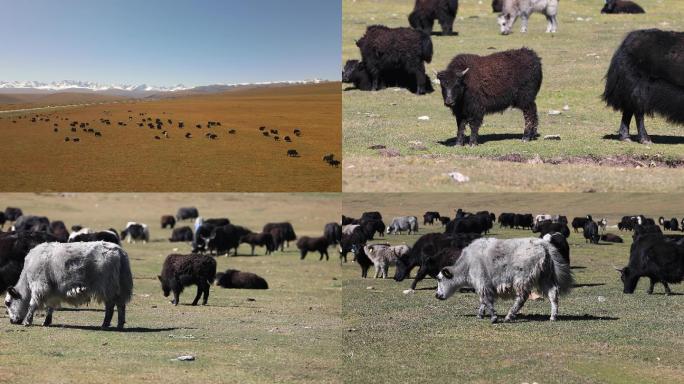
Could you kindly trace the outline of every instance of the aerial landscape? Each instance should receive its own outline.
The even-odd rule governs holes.
[[[658,57],[658,53],[681,52],[684,3],[655,0],[636,1],[646,13],[611,14],[604,0],[534,1],[547,7],[536,8],[527,21],[519,17],[511,29],[501,9],[492,13],[492,1],[411,1],[399,0],[369,1],[343,0],[342,64],[345,68],[343,91],[343,190],[351,192],[474,191],[675,191],[684,186],[681,75],[681,54]],[[652,57],[672,74],[631,75],[657,79],[641,87],[647,110],[643,122],[649,135],[642,137],[638,114],[623,114],[618,99],[630,94],[625,74],[608,75],[615,54],[621,58],[632,56],[630,49]],[[470,109],[490,111],[483,116],[461,115],[463,133],[457,134],[459,109],[442,95],[449,86],[448,68],[465,79],[464,100],[471,91],[479,104]],[[664,32],[653,40],[627,39],[627,33],[655,28]],[[433,4],[457,4],[455,15],[429,13]],[[403,78],[388,68],[394,60],[407,68]],[[524,48],[540,59],[510,59]],[[387,70],[375,91],[371,73]],[[630,117],[631,131],[620,121]],[[424,94],[417,89],[417,81],[424,83]],[[437,18],[429,36],[430,18]],[[475,146],[470,130],[479,135]],[[412,41],[411,46],[400,45],[399,41]],[[411,52],[402,63],[399,55]],[[513,95],[528,95],[516,100]],[[422,183],[413,183],[418,175]],[[441,24],[448,26],[444,34]]]

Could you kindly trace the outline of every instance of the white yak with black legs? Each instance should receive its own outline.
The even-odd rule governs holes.
[[[494,302],[497,297],[506,298],[515,298],[515,302],[506,316],[504,321],[512,321],[533,290],[548,297],[551,304],[551,313],[550,320],[556,320],[558,312],[558,297],[571,289],[573,282],[570,266],[566,263],[556,247],[550,241],[550,235],[546,235],[543,239],[535,238],[524,238],[501,240],[493,238],[477,239],[462,251],[462,255],[453,266],[443,268],[437,277],[438,283],[436,297],[444,301],[461,287],[473,287],[480,297],[480,305],[477,318],[483,318],[486,308],[489,312],[493,323],[498,320],[494,307]]]
[[[99,242],[43,243],[33,248],[26,257],[24,266],[17,284],[9,289],[5,301],[11,323],[18,324],[31,325],[36,310],[46,308],[46,315],[43,326],[49,326],[52,321],[53,310],[63,302],[76,306],[87,304],[93,299],[105,304],[105,316],[101,327],[106,328],[110,327],[115,305],[117,309],[118,315],[117,329],[123,329],[125,321],[125,307],[132,297],[133,281],[128,256],[122,248],[113,243],[98,241]]]

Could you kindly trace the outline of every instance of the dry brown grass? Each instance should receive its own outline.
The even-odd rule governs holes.
[[[52,121],[32,123],[28,120],[38,112],[26,113],[16,124],[6,115],[0,122],[0,131],[5,149],[0,156],[5,178],[0,190],[9,191],[245,191],[339,191],[341,187],[341,170],[331,167],[321,160],[325,153],[341,154],[341,99],[339,82],[318,85],[263,88],[209,95],[183,97],[153,101],[134,101],[45,111]],[[170,134],[170,139],[154,140],[155,135],[161,136],[161,131],[137,127],[141,111],[154,119],[161,118]],[[83,132],[71,133],[67,123],[74,121],[87,122],[104,134],[100,139]],[[259,125],[280,129],[281,136],[288,135],[293,138],[292,144],[263,137],[258,130]],[[223,126],[210,129],[205,128],[207,121],[220,121]],[[291,158],[286,156],[287,149],[296,149],[301,157]],[[203,135],[210,131],[219,135],[218,140],[208,140]],[[65,136],[80,137],[80,143],[64,142]],[[113,125],[107,126],[99,122],[100,118],[109,118]],[[301,129],[302,137],[295,137],[292,133],[295,128]],[[53,122],[59,122],[59,133],[53,133]],[[186,122],[184,130],[176,127],[179,120]],[[183,138],[186,131],[194,134],[192,139]],[[173,119],[174,127],[168,128],[167,119]],[[236,135],[228,135],[228,129],[236,129]],[[125,127],[117,126],[118,121],[128,123]],[[194,127],[201,122],[204,126],[201,130]]]

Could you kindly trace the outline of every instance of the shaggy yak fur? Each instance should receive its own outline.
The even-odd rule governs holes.
[[[470,146],[478,145],[478,132],[486,114],[505,111],[509,106],[522,110],[525,122],[523,141],[533,140],[537,137],[538,117],[535,100],[542,82],[542,67],[540,58],[530,49],[523,48],[496,53],[486,56],[467,54],[456,55],[446,69],[438,74],[445,106],[450,108],[456,119],[457,127],[456,145],[465,145],[464,132],[467,124],[471,127]]]
[[[651,29],[649,30],[639,30],[629,33],[613,56],[606,77],[605,89],[602,97],[606,104],[615,110],[622,112],[622,119],[619,130],[619,140],[629,141],[629,127],[633,116],[635,117],[639,143],[652,144],[644,124],[644,115],[660,114],[673,124],[684,124],[684,72],[684,32],[674,32]]]
[[[345,65],[342,75],[342,81],[345,83],[352,83],[357,90],[368,91],[372,91],[372,82],[371,75],[364,62],[357,60],[348,60]],[[387,70],[382,72],[379,84],[382,89],[386,88],[397,87],[406,89],[413,93],[417,93],[417,85],[415,76],[408,74],[404,69],[398,70]],[[425,93],[430,93],[434,92],[431,80],[426,74],[424,78],[425,89]]]
[[[308,252],[319,252],[321,261],[325,255],[326,260],[329,260],[327,249],[329,245],[328,240],[325,236],[313,238],[304,236],[298,240],[296,245],[300,252],[300,259],[304,259]]]
[[[268,255],[275,251],[275,244],[271,233],[250,233],[243,236],[240,240],[241,243],[248,243],[251,247],[251,254],[253,257],[255,247],[257,246],[266,247],[266,255]]]
[[[45,232],[7,232],[5,233],[0,233],[0,292],[4,292],[8,288],[14,285],[18,281],[24,265],[24,261],[26,256],[30,250],[39,244],[46,242],[52,242],[57,241],[55,237]]]
[[[408,253],[410,249],[407,245],[399,245],[391,246],[388,244],[372,244],[364,246],[364,252],[375,267],[375,278],[380,277],[384,279],[388,277],[388,270],[390,265],[395,265],[398,258]]]
[[[132,296],[133,280],[127,253],[117,245],[106,242],[66,243],[54,243],[42,243],[32,249],[26,257],[24,268],[17,284],[9,289],[5,302],[8,310],[11,323],[18,324],[31,325],[36,310],[43,307],[47,308],[43,326],[49,326],[52,321],[53,310],[63,302],[76,306],[87,304],[93,299],[105,303],[105,316],[101,327],[106,328],[110,327],[115,305],[118,313],[117,329],[123,329],[125,322],[125,309]]]
[[[171,292],[173,292],[174,297],[171,303],[177,306],[179,302],[179,296],[185,287],[191,285],[197,285],[197,294],[191,305],[196,305],[203,294],[203,305],[207,304],[210,285],[214,282],[216,275],[216,263],[215,259],[206,255],[192,254],[187,255],[175,254],[169,254],[164,262],[161,273],[158,278],[161,283],[164,296],[168,297]]]
[[[239,270],[228,269],[223,273],[217,273],[216,278],[216,284],[224,288],[241,289],[268,289],[268,285],[265,279],[253,273],[237,271]]]
[[[174,217],[170,215],[163,215],[160,220],[161,228],[165,228],[169,227],[169,228],[173,229],[176,223],[176,221]]]
[[[647,293],[652,295],[655,284],[659,282],[663,284],[666,294],[672,294],[668,284],[674,284],[681,283],[684,278],[684,245],[679,241],[672,240],[658,233],[643,233],[636,237],[631,247],[629,263],[626,267],[617,270],[621,275],[623,285],[623,293],[632,294],[635,290],[640,277],[648,277],[650,281]]]
[[[426,94],[426,76],[424,62],[430,63],[433,55],[433,48],[430,36],[420,31],[409,28],[390,28],[379,25],[368,26],[365,34],[356,44],[360,51],[371,80],[371,90],[375,91],[382,88],[383,72],[405,71],[406,76],[414,76],[416,83],[416,94]]]
[[[453,34],[453,25],[458,9],[458,0],[416,0],[413,11],[408,17],[409,24],[414,28],[422,31],[428,35],[432,33],[435,19],[437,19],[442,29],[442,35],[447,36]]]
[[[551,321],[557,320],[558,308],[558,296],[569,291],[574,283],[570,268],[556,247],[547,240],[534,238],[525,238],[501,240],[493,238],[477,239],[464,249],[454,265],[443,269],[437,277],[438,281],[437,298],[444,301],[461,287],[473,287],[480,297],[480,305],[477,316],[482,319],[486,308],[490,313],[492,323],[498,322],[493,303],[497,297],[515,297],[515,301],[504,321],[512,321],[533,290],[539,292],[549,298],[551,305]]]
[[[641,14],[645,13],[644,9],[633,1],[625,0],[606,0],[605,4],[601,11],[602,14],[618,14],[622,13],[629,14]]]

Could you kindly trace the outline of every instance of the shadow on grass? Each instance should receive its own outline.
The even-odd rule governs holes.
[[[668,295],[670,296],[684,296],[684,293],[672,292]],[[650,295],[668,296],[667,295],[665,292],[664,292],[655,292]]]
[[[490,141],[495,142],[495,141],[514,140],[522,140],[522,134],[514,134],[507,133],[503,134],[482,134],[478,136],[478,144],[484,144]],[[453,137],[442,141],[438,141],[439,144],[452,147],[458,145],[456,144],[457,138]],[[466,146],[469,141],[466,137]]]
[[[59,308],[54,310],[56,311],[54,312],[104,312],[104,309],[86,308]]]
[[[458,36],[459,34],[460,33],[456,31],[452,31],[451,33],[445,35],[441,32],[436,31],[432,31],[430,34],[430,36],[438,37],[442,37],[442,36],[446,37],[453,36]]]
[[[603,286],[606,284],[604,283],[589,283],[585,284],[574,284],[573,287],[574,288],[590,287]]]
[[[595,316],[586,314],[581,316],[575,315],[558,315],[557,319],[560,321],[613,321],[620,319],[616,317],[604,316]],[[516,321],[522,322],[523,321],[550,321],[548,315],[536,314],[523,315],[517,315]]]
[[[684,136],[655,135],[649,135],[651,140],[655,144],[684,144]],[[613,140],[617,141],[619,136],[616,134],[608,134],[603,136],[603,140]],[[639,140],[637,135],[630,135],[630,139],[634,142],[638,143]]]
[[[588,267],[580,266],[571,266],[570,269],[585,269]]]
[[[66,325],[56,325],[52,324],[51,328],[58,328],[73,329],[89,331],[115,332],[130,333],[154,333],[170,331],[176,330],[179,328],[171,327],[157,328],[135,327],[129,327],[119,330],[115,327],[106,328],[104,329],[99,326]],[[191,329],[189,328],[182,328],[185,329]]]

